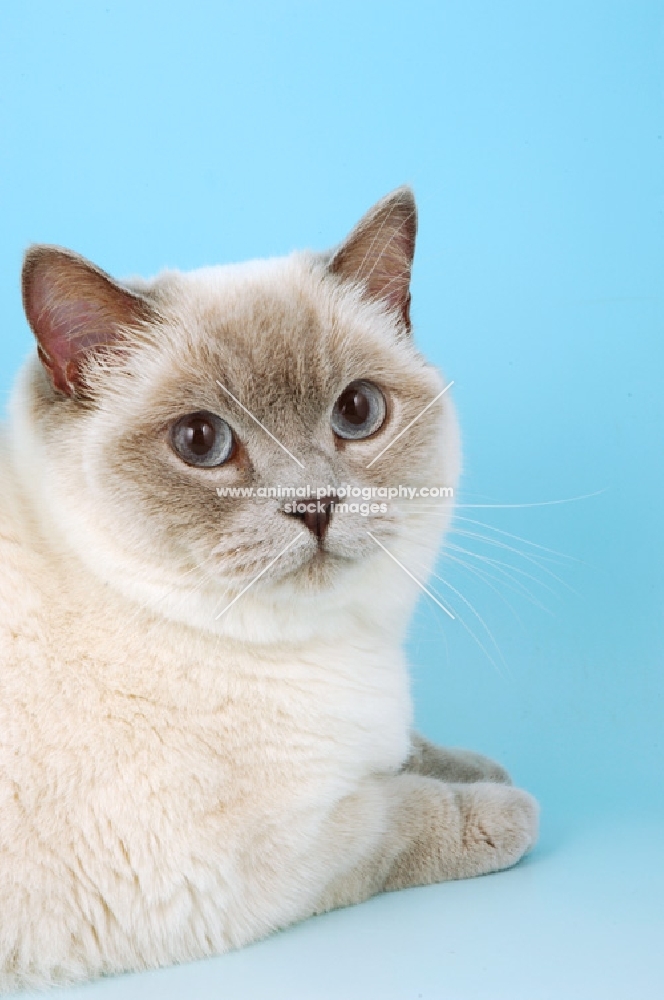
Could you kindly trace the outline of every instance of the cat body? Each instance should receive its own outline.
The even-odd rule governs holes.
[[[410,333],[408,282],[415,234],[413,197],[403,188],[377,206],[333,255],[305,255],[118,284],[77,256],[49,247],[31,251],[24,270],[24,302],[40,351],[21,372],[0,450],[0,984],[5,990],[150,967],[222,953],[317,912],[366,899],[378,891],[490,871],[516,862],[535,840],[537,809],[529,795],[511,787],[503,770],[480,756],[435,747],[413,734],[408,672],[401,646],[420,587],[402,567],[425,579],[446,523],[396,506],[371,518],[326,511],[322,521],[286,515],[281,500],[219,497],[219,485],[312,484],[457,483],[459,440],[451,401],[444,393],[420,420],[418,413],[444,388],[439,375],[417,354]],[[214,428],[232,438],[227,457],[213,465],[176,449],[183,414],[190,444]],[[381,386],[383,427],[357,438],[360,417],[379,397],[370,379]],[[357,411],[335,404],[350,383]],[[408,438],[378,454],[415,417]]]

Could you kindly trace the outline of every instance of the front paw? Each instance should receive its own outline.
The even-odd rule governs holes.
[[[464,865],[463,877],[478,875],[510,867],[515,864],[530,851],[537,841],[539,820],[539,804],[530,794],[520,789],[489,783],[479,783],[471,786],[464,785],[458,787],[458,798],[463,818]]]

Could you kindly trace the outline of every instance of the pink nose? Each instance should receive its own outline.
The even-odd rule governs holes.
[[[318,499],[311,498],[297,501],[296,508],[288,512],[293,516],[300,518],[306,526],[318,539],[322,540],[327,530],[332,516],[334,501],[333,497],[326,495]]]

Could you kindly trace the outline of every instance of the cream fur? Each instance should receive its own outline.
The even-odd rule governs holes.
[[[390,433],[397,433],[443,384],[380,302],[366,300],[356,284],[327,276],[325,260],[302,253],[280,260],[166,276],[131,286],[157,304],[159,323],[138,333],[135,351],[119,360],[90,360],[91,405],[57,397],[36,358],[21,373],[1,447],[0,528],[0,985],[5,988],[65,982],[219,954],[321,910],[361,900],[381,890],[477,874],[512,864],[535,842],[537,809],[529,795],[511,787],[503,770],[476,755],[441,750],[411,735],[412,712],[402,642],[419,589],[367,536],[364,518],[332,519],[329,538],[334,567],[315,576],[309,567],[317,542],[305,532],[297,545],[220,619],[214,616],[297,532],[275,505],[214,512],[213,485],[236,473],[185,471],[156,430],[167,409],[225,408],[214,380],[222,377],[308,466],[303,473],[255,426],[228,412],[252,456],[254,482],[457,482],[460,456],[455,417],[447,395],[414,429],[408,448],[395,447],[368,473],[365,466],[387,438],[338,451],[328,445],[327,401],[358,374],[394,385]],[[406,566],[433,565],[438,544],[429,519],[400,510],[371,521],[370,528]],[[292,376],[308,387],[299,408],[292,402]],[[200,565],[218,544],[220,557]]]

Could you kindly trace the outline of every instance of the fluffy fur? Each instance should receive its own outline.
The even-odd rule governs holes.
[[[535,841],[537,809],[529,795],[510,786],[504,770],[476,754],[439,749],[411,733],[411,701],[402,641],[419,589],[367,534],[367,527],[404,566],[432,565],[445,519],[423,517],[403,504],[374,515],[334,514],[323,544],[274,499],[219,499],[218,485],[455,485],[459,470],[458,434],[451,399],[445,395],[368,469],[367,464],[443,387],[439,375],[419,354],[410,335],[408,281],[415,233],[413,196],[404,188],[377,205],[338,250],[117,284],[79,257],[46,247],[30,251],[24,275],[26,310],[40,347],[19,378],[1,447],[0,524],[0,986],[9,989],[140,969],[217,954],[328,908],[360,901],[382,890],[480,874],[514,864]],[[180,415],[208,409],[230,422],[239,444],[233,461],[213,470],[187,467],[169,445],[168,428]],[[336,441],[330,429],[330,409],[346,385],[359,377],[380,384],[388,399],[388,419],[377,435],[362,441]],[[217,379],[304,464],[300,467],[217,385]],[[262,570],[264,575],[223,614],[218,615]]]

